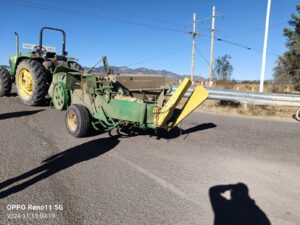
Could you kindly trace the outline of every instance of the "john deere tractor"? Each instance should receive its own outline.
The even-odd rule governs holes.
[[[63,65],[74,70],[78,71],[82,70],[81,66],[77,63],[75,59],[66,57],[68,54],[65,49],[66,47],[66,34],[64,30],[50,27],[42,27],[40,31],[39,45],[35,46],[33,51],[24,53],[19,52],[19,35],[15,31],[16,39],[16,54],[9,59],[9,68],[7,69],[0,67],[0,97],[10,95],[13,83],[17,84],[16,85],[17,92],[22,102],[28,105],[37,105],[43,102],[47,93],[52,80],[52,75],[55,69],[59,65]],[[58,54],[54,52],[47,51],[46,47],[43,44],[43,32],[46,30],[50,30],[62,33],[63,38],[62,43],[62,53]]]

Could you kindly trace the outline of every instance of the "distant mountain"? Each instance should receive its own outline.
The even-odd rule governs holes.
[[[157,70],[145,68],[144,67],[133,69],[126,66],[120,67],[115,66],[111,66],[115,74],[124,74],[141,75],[145,75],[156,76],[163,75],[170,79],[182,79],[182,76],[178,74],[165,70]],[[105,73],[104,68],[105,67],[102,66],[95,68],[93,71],[101,73]]]
[[[174,80],[181,80],[185,77],[188,75],[180,75],[176,73],[165,70],[158,70],[150,69],[142,67],[134,69],[130,68],[126,66],[120,66],[122,67],[115,66],[111,66],[115,74],[123,74],[138,75],[157,76],[162,76],[160,75],[166,76],[167,79]],[[102,66],[92,69],[94,70],[91,71],[98,73],[105,73],[104,67]],[[205,80],[205,78],[199,76],[195,76],[195,80]],[[9,66],[3,65],[0,66],[6,68]],[[86,70],[90,69],[87,67],[86,67],[82,67]]]
[[[180,75],[176,73],[165,70],[158,70],[150,69],[142,67],[134,69],[130,68],[126,66],[119,67],[115,66],[111,66],[111,67],[114,71],[115,74],[123,74],[142,75],[155,76],[159,76],[161,75],[166,76],[167,79],[182,79],[186,76],[184,75]],[[93,71],[100,73],[104,73],[104,67],[102,66],[95,68]],[[198,76],[194,78],[204,80],[204,78]]]

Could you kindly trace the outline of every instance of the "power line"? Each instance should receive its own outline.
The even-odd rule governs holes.
[[[97,8],[97,10],[100,10],[108,12],[115,12],[130,16],[137,17],[147,20],[163,23],[169,24],[177,26],[183,27],[186,25],[184,24],[175,23],[172,21],[162,20],[157,18],[145,16],[129,12],[113,8],[105,7],[103,7],[103,3],[101,3],[101,7]],[[73,0],[64,0],[66,1],[77,4],[78,5],[82,5],[82,1],[78,2]],[[94,3],[94,6],[98,6],[100,5],[95,5]],[[88,7],[91,8],[95,8],[93,7]]]
[[[96,14],[83,11],[59,7],[47,4],[37,4],[24,1],[16,1],[0,0],[0,3],[5,4],[21,6],[29,8],[37,9],[51,12],[52,13],[68,14],[73,15],[91,18],[93,19],[104,20],[117,23],[122,23],[148,28],[161,30],[180,33],[188,33],[183,30],[175,29],[169,27],[134,21],[126,19],[122,19],[110,16],[106,16],[102,14]],[[216,40],[239,47],[249,50],[253,50],[261,53],[263,51],[256,47],[247,46],[243,44],[230,41],[220,37],[221,38],[216,38]],[[143,18],[149,20],[170,24],[172,22],[165,21],[150,17],[147,17],[123,11],[118,11],[128,15]],[[164,54],[158,56],[131,64],[129,65],[134,65],[157,59],[175,53],[184,49],[179,49],[174,51]],[[231,38],[239,36],[260,30],[260,28],[255,29],[236,34],[234,34],[224,37]],[[196,49],[200,56],[207,62],[207,59],[202,55],[197,47]],[[268,51],[268,54],[279,56],[280,54],[275,53]],[[275,26],[281,25],[284,23],[278,23],[271,26]],[[69,0],[66,1],[73,2],[78,4],[80,3],[75,1]],[[181,24],[175,24],[179,26]],[[206,36],[205,34],[201,36]],[[186,49],[187,47],[183,48]]]
[[[230,38],[234,37],[241,36],[251,33],[252,33],[263,30],[266,28],[264,27],[261,27],[257,28],[250,30],[239,33],[234,34],[230,34],[224,37],[226,38]],[[283,23],[277,23],[269,26],[269,27],[273,27],[280,26],[286,24],[286,21],[285,23],[281,22]]]
[[[262,52],[262,49],[256,47],[250,46],[252,45],[247,46],[241,43],[231,42],[233,41],[224,40],[222,36],[222,38],[220,37],[221,38],[217,38],[215,39],[219,41],[220,42],[225,42],[229,44],[234,45],[234,46],[243,48],[248,50],[252,50],[260,53]],[[280,56],[281,54],[270,51],[267,51],[267,54],[276,56]],[[208,41],[204,41],[206,42],[201,42],[197,44],[199,45],[207,44],[210,42]]]
[[[96,14],[89,13],[82,11],[76,10],[72,10],[64,8],[56,7],[48,5],[42,4],[44,5],[38,4],[34,4],[26,2],[22,2],[10,1],[0,0],[0,3],[22,6],[30,8],[38,9],[46,11],[50,11],[52,14],[53,12],[60,13],[74,15],[78,16],[87,17],[95,19],[104,20],[112,22],[127,24],[138,26],[146,27],[148,28],[161,30],[174,32],[181,33],[187,33],[182,30],[175,29],[167,27],[150,24],[139,22],[124,19],[114,18],[116,17],[107,16]]]
[[[258,46],[257,43],[249,42],[248,39],[246,40],[243,38],[242,40],[237,38],[231,38],[227,39],[226,36],[222,36],[222,38],[235,42],[234,41],[241,43],[245,44],[243,45],[248,45],[254,47],[260,48],[259,44]]]
[[[195,46],[196,50],[200,57],[202,57],[207,64],[210,65],[209,61],[208,60],[200,51],[197,47],[198,46]]]
[[[272,51],[267,51],[268,56],[269,55],[272,55],[278,57],[281,55]],[[257,52],[262,53],[262,49],[258,48],[252,47],[252,51],[253,50]]]
[[[144,27],[157,29],[182,33],[187,33],[185,32],[180,30],[167,28],[168,27],[157,26],[155,25],[138,22],[127,20],[117,19],[113,17],[109,16],[109,17],[101,15],[88,13],[82,11],[76,10],[72,10],[64,8],[56,7],[48,5],[42,4],[44,5],[38,4],[33,4],[26,2],[21,2],[0,0],[0,3],[22,6],[30,8],[39,9],[47,11],[60,13],[74,15],[87,17],[95,19],[105,20],[114,22],[123,23],[140,26],[144,26]],[[129,64],[128,67],[134,65],[140,64],[158,59],[171,55],[180,51],[182,51],[190,47],[190,45],[189,45],[182,48],[153,57],[133,63]]]
[[[208,17],[199,18],[201,19],[197,20],[197,22],[201,22],[202,23],[206,21],[211,19],[213,17],[211,16],[206,16]],[[217,13],[216,12],[215,17],[220,16],[224,16],[224,14],[222,13]]]
[[[261,54],[262,50],[262,49],[256,47],[250,46],[252,45],[247,46],[242,43],[238,43],[223,39],[224,38],[216,38],[216,40],[223,42],[239,47],[249,50],[254,50],[252,51],[260,52]],[[276,56],[280,56],[280,54],[270,51],[267,51],[267,54]]]
[[[233,39],[239,41],[241,40],[236,38],[237,37],[242,36],[247,34],[252,33],[259,31],[262,31],[266,28],[262,27],[258,27],[260,28],[256,28],[246,31],[245,31],[238,33],[234,34],[230,34],[226,32],[222,31],[222,33],[226,33],[225,34],[224,38],[227,39]],[[258,48],[261,48],[256,45],[257,44],[253,44],[253,42],[257,43],[257,40],[255,41],[248,38],[251,42],[243,40],[243,44],[244,43],[257,47]],[[282,23],[278,23],[270,25],[269,27],[273,27],[280,26],[286,24],[286,22],[280,22]],[[269,37],[269,39],[272,39],[272,37]],[[278,52],[280,51],[275,50]],[[278,54],[277,52],[276,54]]]
[[[241,42],[240,41],[240,40],[233,38],[233,39],[238,41],[240,43],[242,43],[251,47],[251,50],[253,50],[257,51],[262,52],[262,49],[256,45],[252,43],[243,41]],[[282,54],[278,52],[280,51],[276,50],[276,51],[273,50],[271,51],[266,52],[270,55],[274,55],[279,56]]]
[[[243,48],[248,50],[252,50],[252,48],[247,46],[242,45],[237,43],[222,39],[223,38],[216,38],[216,40],[224,42],[235,46]]]

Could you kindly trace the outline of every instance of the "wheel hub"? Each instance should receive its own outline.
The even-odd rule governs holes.
[[[23,97],[28,97],[32,94],[33,88],[33,82],[31,73],[25,68],[22,68],[19,73],[18,80],[19,87],[20,93],[22,96]]]
[[[54,88],[53,89],[52,101],[55,108],[57,110],[61,111],[67,105],[68,99],[68,94],[64,87],[62,83],[58,82],[60,83],[55,84]]]
[[[77,124],[77,117],[75,113],[73,112],[69,112],[67,116],[67,124],[70,130],[73,132],[76,130],[77,126],[78,122]]]

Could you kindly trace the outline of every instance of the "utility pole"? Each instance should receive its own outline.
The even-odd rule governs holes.
[[[193,13],[193,31],[191,32],[192,38],[192,57],[191,72],[191,80],[193,84],[194,81],[194,63],[195,47],[195,39],[198,34],[196,31],[196,13]]]
[[[268,38],[269,24],[270,11],[271,5],[271,0],[268,0],[267,10],[265,26],[264,47],[263,45],[262,65],[261,70],[261,77],[260,81],[259,92],[263,92],[264,90],[264,82],[265,74],[266,58],[266,54],[268,42]]]
[[[212,22],[211,37],[211,41],[210,58],[210,75],[209,84],[210,88],[212,86],[213,78],[213,69],[214,53],[214,48],[215,32],[215,16],[216,18],[215,6],[213,6],[212,15]]]

